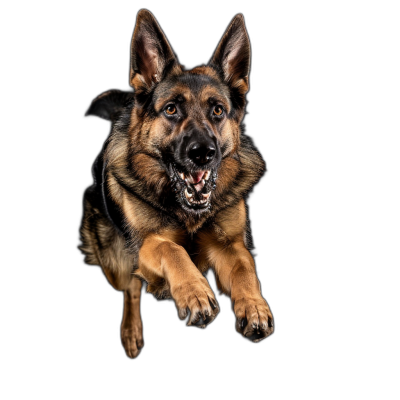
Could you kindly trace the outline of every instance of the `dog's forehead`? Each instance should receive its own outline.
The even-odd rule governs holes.
[[[176,99],[191,102],[205,102],[210,98],[215,98],[226,103],[230,104],[229,95],[229,90],[226,85],[221,82],[216,74],[203,73],[204,69],[198,67],[190,71],[187,71],[179,75],[169,77],[160,83],[154,92],[154,96],[156,108],[160,107],[168,101]]]
[[[209,88],[213,88],[216,90],[222,90],[222,86],[218,80],[214,77],[208,75],[188,72],[190,73],[183,74],[177,77],[177,81],[181,84],[188,88],[193,94],[198,95],[203,91],[205,87]]]

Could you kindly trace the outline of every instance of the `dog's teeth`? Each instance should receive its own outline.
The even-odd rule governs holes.
[[[179,173],[180,176],[182,180],[185,180],[185,176],[184,173]]]
[[[191,194],[188,193],[187,189],[185,189],[185,195],[188,200],[189,200],[193,197],[193,193]]]
[[[187,186],[189,187],[190,185],[189,181],[186,177],[185,181]]]
[[[204,175],[204,180],[208,180],[210,176],[211,172],[210,170],[207,170]]]
[[[209,192],[207,193],[202,195],[205,200],[206,201],[207,201],[211,194],[211,192]]]

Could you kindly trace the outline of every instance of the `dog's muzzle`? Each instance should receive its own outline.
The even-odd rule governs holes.
[[[221,152],[217,140],[214,135],[205,130],[198,130],[194,129],[186,132],[173,144],[172,159],[169,165],[169,173],[173,189],[177,195],[178,200],[185,208],[193,210],[204,210],[209,208],[211,203],[213,190],[216,188],[217,180],[217,172],[221,158]]]

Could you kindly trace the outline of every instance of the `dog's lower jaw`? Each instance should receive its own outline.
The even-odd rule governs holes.
[[[186,200],[187,204],[199,207],[205,206],[204,207],[208,206],[210,198],[211,193],[211,189],[209,192],[204,193],[196,191],[195,191],[189,186],[188,186],[184,189],[184,193]],[[204,186],[204,181],[202,183]]]

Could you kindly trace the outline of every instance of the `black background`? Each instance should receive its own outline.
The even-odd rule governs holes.
[[[160,7],[145,2],[122,7],[116,3],[104,8],[94,4],[90,10],[71,7],[53,10],[54,15],[39,28],[40,36],[35,60],[38,73],[37,88],[46,98],[46,104],[37,105],[44,120],[41,136],[35,138],[43,152],[35,167],[46,194],[38,200],[44,208],[37,222],[47,233],[35,250],[40,256],[39,288],[35,297],[41,301],[35,319],[40,338],[35,349],[37,358],[44,357],[54,379],[85,383],[93,372],[97,382],[113,384],[129,393],[130,385],[145,383],[150,390],[167,386],[173,394],[184,382],[201,394],[212,381],[225,389],[239,387],[259,395],[274,389],[284,393],[295,385],[308,385],[312,375],[317,372],[321,353],[318,347],[324,330],[315,320],[320,312],[317,297],[320,286],[313,283],[321,278],[319,264],[330,265],[330,253],[323,255],[325,233],[321,227],[327,217],[321,215],[321,204],[330,193],[314,189],[320,184],[323,172],[318,161],[327,142],[320,139],[323,96],[329,80],[325,69],[335,61],[329,57],[330,40],[323,29],[325,9],[316,20],[308,9],[267,6],[264,10],[243,5],[225,7],[219,4],[188,3],[184,6],[169,2]],[[252,49],[250,87],[243,127],[266,163],[266,173],[246,198],[252,236],[252,250],[263,295],[271,307],[275,323],[275,334],[256,344],[248,342],[235,331],[235,320],[228,297],[216,295],[222,311],[206,329],[187,327],[180,321],[173,300],[159,301],[143,291],[141,306],[145,346],[136,360],[127,358],[120,337],[124,295],[112,288],[99,267],[86,265],[79,247],[84,191],[92,184],[91,167],[109,134],[109,122],[84,115],[94,98],[110,89],[128,90],[130,45],[137,13],[142,7],[151,11],[159,22],[181,64],[191,68],[208,62],[233,17],[239,13],[243,14]],[[211,272],[206,276],[214,289],[214,278]]]

